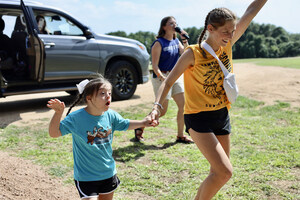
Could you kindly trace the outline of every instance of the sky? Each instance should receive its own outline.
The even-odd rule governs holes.
[[[233,11],[240,18],[253,0],[164,0],[62,0],[39,0],[41,3],[62,9],[70,14],[84,24],[91,28],[94,32],[102,34],[118,31],[124,31],[128,34],[140,31],[149,31],[157,34],[161,19],[166,16],[175,16],[178,26],[184,28],[194,27],[199,28],[204,26],[204,21],[206,16],[209,11],[217,7],[226,7]],[[300,33],[300,0],[269,0],[258,14],[253,21],[260,24],[271,24],[282,27],[289,33]]]

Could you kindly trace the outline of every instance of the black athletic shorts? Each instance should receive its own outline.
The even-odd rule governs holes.
[[[186,128],[186,132],[189,133],[188,131],[191,127],[194,131],[198,132],[203,133],[213,132],[216,135],[226,135],[231,133],[231,128],[229,115],[227,107],[214,111],[205,111],[194,114],[185,114],[184,117],[185,124]]]
[[[80,181],[74,180],[77,189],[81,198],[85,198],[90,197],[88,198],[94,197],[98,197],[99,194],[108,194],[112,192],[117,188],[120,183],[120,181],[116,174],[112,177],[104,180],[96,181]]]

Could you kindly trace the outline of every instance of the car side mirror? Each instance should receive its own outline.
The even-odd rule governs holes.
[[[92,33],[89,29],[86,29],[85,31],[85,35],[87,39],[95,38],[94,37]]]

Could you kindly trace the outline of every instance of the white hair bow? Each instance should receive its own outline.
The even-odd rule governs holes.
[[[82,94],[85,88],[85,86],[90,82],[88,81],[90,80],[86,79],[82,81],[78,84],[76,84],[77,88],[78,88],[79,94]]]

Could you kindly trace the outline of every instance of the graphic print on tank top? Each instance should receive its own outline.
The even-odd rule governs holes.
[[[222,81],[224,76],[222,71],[219,65],[217,60],[214,60],[214,61],[204,64],[200,65],[203,67],[209,68],[205,74],[204,73],[205,80],[204,78],[204,83],[203,87],[206,93],[213,96],[215,98],[221,99],[221,96],[225,94],[225,91],[223,85],[223,81]],[[232,70],[232,67],[228,56],[225,51],[224,51],[220,57],[220,59],[226,68],[230,71]]]

